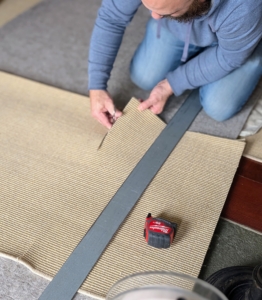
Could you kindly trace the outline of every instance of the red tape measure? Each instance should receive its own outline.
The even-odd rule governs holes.
[[[145,223],[144,234],[144,238],[145,238],[148,245],[158,248],[169,248],[174,239],[177,229],[177,225],[176,223],[172,223],[166,220],[159,218],[152,218],[151,213],[149,213],[146,219]]]

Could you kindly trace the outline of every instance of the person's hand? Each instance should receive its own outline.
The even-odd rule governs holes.
[[[119,118],[122,114],[122,112],[116,109],[114,105],[113,101],[110,95],[107,91],[103,90],[90,90],[89,97],[90,95],[91,110],[92,116],[103,125],[109,129],[111,128],[115,120]]]
[[[150,94],[149,98],[141,103],[138,107],[139,110],[142,111],[146,109],[150,109],[154,114],[159,114],[162,112],[167,100],[173,93],[172,89],[170,85],[166,79],[157,84],[153,89]]]

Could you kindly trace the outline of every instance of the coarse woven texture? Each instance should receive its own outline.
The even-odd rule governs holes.
[[[89,41],[99,6],[102,1],[94,0],[45,0],[10,22],[0,29],[0,70],[17,75],[80,94],[87,95],[87,68]],[[142,90],[131,82],[129,74],[129,64],[136,49],[143,37],[146,25],[150,15],[148,10],[141,6],[125,33],[109,82],[109,91],[112,95],[119,108],[123,108],[132,96],[146,100],[149,93]],[[238,137],[247,118],[254,105],[254,96],[249,101],[239,113],[231,119],[221,123],[213,120],[202,111],[188,130],[223,137],[234,139]],[[166,122],[170,119],[185,100],[186,94],[179,97],[172,97],[161,116]]]
[[[18,0],[1,0],[0,3],[0,27],[4,25],[16,17],[20,14],[27,10],[41,1],[42,0],[22,0],[24,1]]]
[[[200,276],[201,279],[205,279],[212,274],[222,268],[232,266],[255,266],[261,263],[262,251],[260,246],[262,243],[262,236],[244,228],[220,218],[214,234],[201,271]],[[22,264],[11,259],[0,257],[0,283],[1,287],[0,292],[0,300],[36,300],[47,285],[49,281],[44,278],[37,275],[32,272]],[[75,296],[74,300],[92,300],[94,299],[79,293]]]
[[[1,76],[0,117],[0,187],[1,191],[0,232],[0,251],[26,263],[49,278],[54,275],[99,215],[102,210],[145,152],[166,125],[149,111],[140,112],[136,109],[138,104],[136,100],[130,101],[122,116],[109,132],[100,150],[97,149],[105,130],[88,115],[89,103],[87,98],[7,74]],[[135,272],[151,270],[170,270],[198,276],[201,267],[245,144],[243,142],[213,137],[197,133],[187,132],[154,179],[109,245],[83,285],[82,290],[89,294],[99,298],[104,298],[109,289],[118,279]],[[180,224],[175,242],[168,250],[159,250],[147,246],[142,236],[145,217],[149,211],[155,216],[167,218]]]

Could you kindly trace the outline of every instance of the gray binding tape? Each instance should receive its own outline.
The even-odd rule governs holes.
[[[94,266],[112,238],[154,177],[184,134],[201,109],[197,90],[191,93],[179,110],[170,121],[133,170],[105,208],[92,226],[71,254],[40,297],[39,300],[71,300]]]

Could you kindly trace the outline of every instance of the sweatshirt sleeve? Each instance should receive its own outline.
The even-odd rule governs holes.
[[[103,0],[97,16],[91,37],[88,64],[88,89],[98,89],[107,90],[107,82],[110,76],[111,71],[123,37],[126,27],[132,19],[141,3],[141,0]]]
[[[175,70],[168,73],[167,78],[176,96],[181,95],[184,91],[202,86],[218,80],[222,78],[238,67],[245,63],[245,62],[255,49],[262,37],[262,21],[261,14],[262,6],[261,4],[252,11],[239,6],[224,19],[215,30],[217,36],[218,42],[217,46],[210,47],[195,57],[179,67]]]

